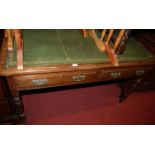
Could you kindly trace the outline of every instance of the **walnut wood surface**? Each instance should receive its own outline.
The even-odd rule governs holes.
[[[52,73],[40,73],[35,74],[35,73],[27,75],[13,75],[16,88],[20,90],[35,89],[40,88],[44,88],[63,85],[70,85],[74,84],[87,83],[101,81],[115,80],[128,78],[142,76],[137,74],[137,71],[143,71],[145,72],[141,74],[147,74],[153,68],[150,66],[143,66],[139,67],[125,68],[105,69],[99,69],[85,70],[75,71],[71,71]],[[41,79],[45,79],[49,82],[42,85],[35,85],[33,84],[33,80],[43,80]],[[80,81],[74,81],[74,77],[78,77],[79,76],[84,76],[84,79]]]

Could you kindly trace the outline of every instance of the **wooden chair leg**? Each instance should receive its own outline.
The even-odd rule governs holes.
[[[125,33],[125,29],[122,29],[119,34],[114,44],[113,50],[114,49],[115,51],[118,47],[122,39],[122,38]]]
[[[100,40],[102,41],[104,38],[106,34],[107,30],[108,29],[104,29],[101,34],[101,36]]]
[[[114,32],[114,29],[111,29],[110,31],[109,29],[109,33],[107,39],[106,44],[109,44],[110,41]]]
[[[120,45],[121,42],[126,32],[125,29],[120,30],[119,35],[118,33],[118,37],[115,38],[114,33],[115,29],[111,29],[107,31],[107,29],[102,30],[100,38],[97,34],[95,30],[95,29],[91,30],[83,30],[83,34],[87,34],[83,36],[89,35],[92,39],[93,39],[99,50],[103,52],[106,51],[107,54],[110,60],[114,66],[118,66],[119,65],[117,57],[117,51],[116,51]],[[112,40],[113,42],[112,44],[111,42]],[[113,47],[112,45],[113,44]]]
[[[116,49],[116,53],[119,54],[123,54],[127,45],[127,43],[129,36],[131,32],[131,30],[125,30],[125,33],[122,38],[120,43],[119,44],[119,45]]]
[[[119,66],[119,64],[118,60],[117,55],[113,49],[108,45],[106,43],[105,48],[106,46],[106,52],[111,62],[114,66]]]
[[[85,29],[81,29],[82,34],[84,38],[87,38],[88,36],[87,30]]]
[[[96,30],[88,30],[88,32],[89,36],[93,39],[95,43],[101,52],[104,52],[105,50],[105,46],[103,42],[99,39],[95,31]]]
[[[17,48],[17,69],[23,69],[23,42],[22,35],[22,31],[18,29],[15,29],[14,31],[16,44]]]
[[[7,47],[8,51],[13,51],[13,31],[10,29],[6,29],[5,31],[5,35],[7,38]]]

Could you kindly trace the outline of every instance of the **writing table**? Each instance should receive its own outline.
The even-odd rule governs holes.
[[[72,85],[96,82],[103,81],[111,81],[128,79],[139,78],[151,73],[153,71],[155,63],[155,59],[154,55],[143,47],[144,46],[132,38],[129,39],[124,54],[118,56],[119,66],[113,66],[110,62],[106,54],[100,52],[93,42],[90,38],[84,39],[78,30],[23,30],[24,50],[24,68],[19,71],[16,67],[16,46],[14,43],[14,49],[13,53],[7,52],[6,47],[6,40],[4,37],[3,40],[0,59],[1,63],[1,76],[6,78],[6,79],[10,93],[11,103],[14,108],[14,113],[21,121],[25,120],[24,108],[21,97],[20,92],[25,90],[40,89],[59,86]]]

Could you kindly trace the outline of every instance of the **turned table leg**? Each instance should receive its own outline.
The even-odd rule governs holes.
[[[7,80],[8,85],[10,92],[11,99],[12,105],[12,106],[14,110],[15,115],[17,115],[19,119],[20,123],[24,123],[26,119],[25,113],[24,112],[24,108],[22,100],[20,93],[15,84],[13,76],[10,76],[6,78]]]

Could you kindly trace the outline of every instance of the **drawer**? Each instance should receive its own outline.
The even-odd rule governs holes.
[[[14,79],[15,83],[17,87],[17,88],[22,89],[41,88],[44,88],[53,86],[69,84],[73,84],[84,83],[98,81],[99,79],[100,72],[98,71],[77,71],[75,72],[67,72],[57,73],[45,74],[29,75],[15,76]]]
[[[151,71],[153,69],[150,67],[147,67],[143,68],[130,68],[132,69],[128,68],[130,69],[126,68],[121,69],[109,70],[102,70],[101,73],[101,78],[104,80],[108,80],[121,79],[135,77],[139,77],[144,75]]]
[[[15,83],[17,87],[17,88],[22,89],[36,88],[48,87],[58,85],[61,83],[60,74],[56,73],[52,73],[50,74],[44,74],[28,75],[16,76],[14,77]]]
[[[99,80],[99,78],[100,72],[98,71],[79,71],[75,72],[66,72],[62,73],[62,82],[65,84],[72,84],[85,83],[94,82]]]

